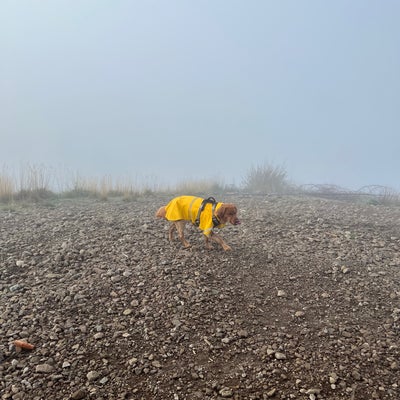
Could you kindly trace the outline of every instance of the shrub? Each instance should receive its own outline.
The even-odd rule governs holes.
[[[287,191],[290,187],[289,183],[287,181],[287,172],[283,166],[274,166],[265,162],[265,164],[251,167],[247,173],[243,180],[243,189],[251,193],[282,193]]]

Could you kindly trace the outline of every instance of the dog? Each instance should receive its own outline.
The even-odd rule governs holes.
[[[205,237],[206,249],[212,249],[210,239],[221,245],[224,251],[229,251],[233,249],[218,235],[212,230],[215,228],[222,228],[228,223],[235,225],[239,225],[240,221],[237,215],[237,208],[234,204],[217,202],[212,196],[207,199],[194,196],[180,196],[173,199],[166,205],[158,209],[156,213],[156,218],[163,218],[171,222],[169,230],[169,241],[173,242],[174,231],[177,230],[179,238],[186,249],[192,245],[185,239],[184,230],[186,222],[190,222],[201,230]]]

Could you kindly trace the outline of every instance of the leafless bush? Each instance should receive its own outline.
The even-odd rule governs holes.
[[[359,193],[364,195],[368,202],[374,204],[380,204],[390,206],[400,206],[400,193],[392,188],[384,186],[378,185],[372,185],[368,186],[365,186],[358,190]]]
[[[243,189],[248,192],[255,193],[283,193],[289,191],[290,185],[287,180],[287,172],[283,166],[274,166],[265,162],[265,164],[251,167],[243,180]]]

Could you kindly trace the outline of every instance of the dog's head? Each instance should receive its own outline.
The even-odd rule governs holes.
[[[215,213],[218,218],[221,222],[223,224],[229,223],[233,225],[237,225],[241,223],[237,216],[237,208],[234,204],[228,203],[223,203],[218,209]]]

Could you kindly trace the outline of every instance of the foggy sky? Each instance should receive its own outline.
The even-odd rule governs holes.
[[[255,0],[250,1],[218,0],[189,1],[47,0],[2,0],[0,8],[0,166],[16,167],[27,162],[78,170],[84,175],[105,175],[155,176],[163,182],[206,177],[222,179],[227,183],[239,184],[251,166],[266,163],[284,165],[291,180],[298,184],[325,183],[356,189],[368,184],[380,184],[400,189],[400,3],[396,0],[283,1]]]

